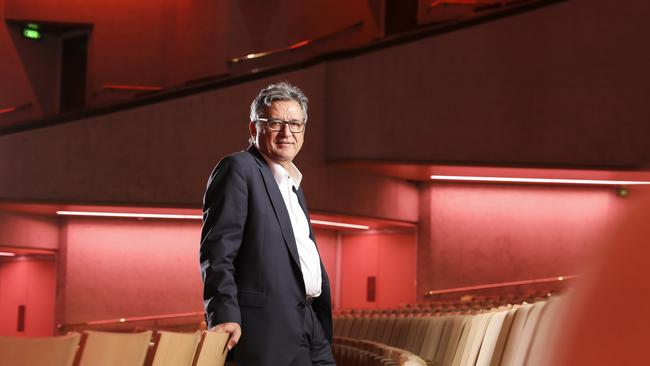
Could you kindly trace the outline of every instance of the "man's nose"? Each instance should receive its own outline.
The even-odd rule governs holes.
[[[291,136],[292,134],[289,127],[289,124],[285,123],[283,123],[281,128],[280,133],[283,136]]]

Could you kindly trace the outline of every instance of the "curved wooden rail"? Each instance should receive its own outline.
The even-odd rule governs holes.
[[[287,46],[268,50],[249,54],[229,59],[227,63],[235,64],[250,60],[258,59],[277,54],[295,50],[305,47],[309,45],[335,36],[348,31],[359,28],[365,23],[362,20],[355,23],[330,33],[310,39],[306,39]]]
[[[0,115],[3,115],[21,110],[27,109],[32,107],[32,103],[26,103],[21,105],[8,107],[2,108],[0,108]]]
[[[147,316],[134,317],[111,319],[97,320],[77,323],[61,324],[57,324],[57,329],[67,329],[81,327],[103,325],[117,325],[127,323],[146,321],[153,321],[173,319],[192,317],[202,317],[205,312],[189,312],[185,313],[180,313],[166,314]]]
[[[438,290],[430,290],[424,292],[424,296],[440,295],[445,294],[480,290],[501,288],[518,286],[545,283],[554,283],[574,279],[580,277],[577,275],[568,275],[566,276],[550,277],[544,278],[497,283],[486,284],[480,285],[461,287]]]

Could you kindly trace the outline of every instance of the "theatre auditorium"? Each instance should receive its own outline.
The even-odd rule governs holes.
[[[288,349],[274,349],[276,330],[293,329],[293,323],[253,316],[271,304],[274,289],[298,284],[270,282],[282,277],[276,272],[250,279],[260,269],[243,258],[278,267],[296,254],[295,231],[268,165],[275,161],[255,148],[255,136],[298,136],[305,142],[293,161],[301,176],[294,187],[307,218],[305,231],[313,241],[327,278],[331,318],[312,317],[313,324],[333,336],[327,345],[339,366],[516,366],[649,365],[650,333],[650,21],[650,1],[574,0],[147,0],[0,0],[0,365],[182,366],[233,365],[259,351],[267,355],[259,364],[285,366]],[[262,192],[270,211],[260,212],[251,204],[218,215],[225,229],[238,217],[243,225],[267,232],[252,246],[249,236],[222,234],[237,248],[228,253],[224,272],[217,262],[220,240],[202,244],[202,227],[220,206],[245,190],[251,203]],[[251,103],[262,88],[284,82],[300,88],[309,100],[302,120],[263,116],[252,122]],[[267,190],[229,184],[215,188],[222,199],[203,204],[208,184],[222,175],[215,167],[225,156],[254,149]],[[234,301],[244,320],[226,318],[244,329],[238,345],[228,350],[233,333],[214,326],[207,287],[212,278],[228,287],[212,289]],[[273,330],[254,344],[246,340],[250,328]],[[307,311],[318,298],[305,293],[294,311]],[[301,278],[303,251],[286,270]],[[263,284],[254,292],[242,287],[250,282]],[[202,246],[209,247],[212,263],[205,262]],[[205,281],[205,267],[218,273]]]

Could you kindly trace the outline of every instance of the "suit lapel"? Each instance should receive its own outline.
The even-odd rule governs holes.
[[[265,187],[280,227],[286,245],[296,265],[300,268],[300,263],[296,241],[294,236],[288,211],[285,204],[278,186],[266,162],[257,150],[257,149],[252,146],[247,150],[256,158]]]

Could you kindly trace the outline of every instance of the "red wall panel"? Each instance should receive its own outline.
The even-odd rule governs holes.
[[[580,274],[591,251],[603,245],[607,240],[601,234],[625,213],[627,204],[635,200],[634,190],[628,198],[618,198],[611,188],[580,188],[471,184],[441,184],[422,189],[420,210],[421,220],[418,253],[418,294],[428,290],[518,280],[522,280],[563,275]]]
[[[0,212],[0,246],[33,248],[54,250],[58,248],[59,242],[59,232],[58,219],[41,215],[22,214],[14,213]]]
[[[62,230],[66,251],[66,274],[62,307],[64,311],[62,322],[72,323],[103,319],[198,311],[202,311],[201,282],[198,259],[200,222],[156,220],[110,220],[87,218],[68,218]]]
[[[413,303],[416,298],[416,258],[417,247],[414,233],[407,233],[405,234],[392,234],[379,236],[378,245],[378,256],[377,303],[378,307],[383,308],[393,307],[398,304],[407,303]]]
[[[356,235],[354,236],[345,236],[343,240],[341,279],[341,296],[340,303],[342,308],[372,308],[376,307],[376,303],[371,303],[366,301],[367,281],[368,276],[378,276],[378,238],[374,235]]]
[[[345,235],[343,238],[341,278],[341,299],[340,303],[342,308],[384,308],[395,307],[402,303],[415,302],[415,284],[416,272],[415,268],[416,248],[415,234],[411,233],[407,234],[387,234]],[[370,275],[376,277],[375,294],[375,302],[367,302],[367,280]]]
[[[49,336],[53,334],[54,328],[54,312],[56,285],[56,265],[54,260],[36,260],[17,257],[13,259],[0,261],[0,336]],[[25,305],[24,331],[18,332],[17,325],[18,305]]]

